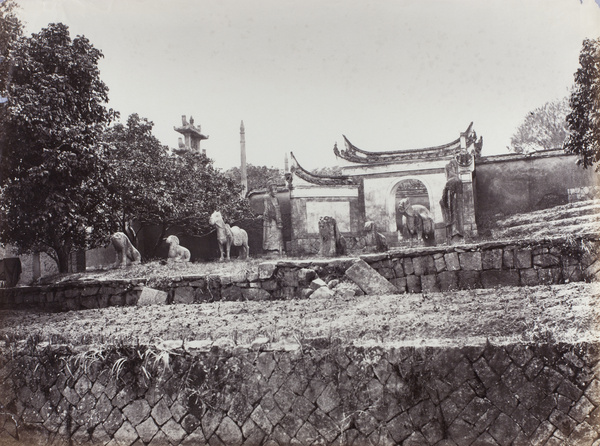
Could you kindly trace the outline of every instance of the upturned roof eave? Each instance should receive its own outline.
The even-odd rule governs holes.
[[[372,152],[361,149],[356,146],[343,134],[346,150],[339,150],[336,143],[334,147],[334,154],[339,157],[353,163],[366,164],[375,164],[380,163],[418,161],[449,155],[460,148],[461,139],[460,137],[448,143],[440,145],[414,149],[407,149],[388,151],[378,151]],[[460,134],[469,134],[472,129],[473,123],[470,123],[466,131]]]
[[[200,138],[201,139],[208,139],[208,136],[207,136],[203,134],[198,130],[194,128],[188,127],[174,127],[174,130],[179,133],[184,134],[194,134]]]
[[[355,180],[347,175],[336,176],[332,176],[312,173],[301,166],[292,152],[290,152],[293,164],[292,169],[292,173],[308,183],[322,186],[351,185],[355,184]]]

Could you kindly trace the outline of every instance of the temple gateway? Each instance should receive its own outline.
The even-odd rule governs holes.
[[[360,235],[366,222],[373,221],[378,230],[385,235],[390,246],[402,244],[403,240],[397,229],[402,223],[398,207],[401,200],[408,199],[409,204],[425,206],[433,216],[435,244],[468,240],[478,235],[475,214],[474,175],[475,160],[481,156],[482,138],[477,139],[472,123],[456,139],[446,144],[418,149],[377,152],[362,150],[354,145],[344,136],[345,149],[341,150],[335,145],[333,149],[336,156],[343,159],[342,174],[337,176],[316,175],[303,168],[292,152],[293,163],[288,176],[288,183],[291,212],[291,251],[295,254],[314,253],[318,239],[318,221],[321,216],[330,216],[336,219],[340,232],[351,237]]]

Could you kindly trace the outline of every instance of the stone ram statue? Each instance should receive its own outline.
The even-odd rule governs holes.
[[[186,248],[179,245],[179,241],[178,237],[174,235],[169,235],[165,240],[168,245],[169,243],[168,260],[176,262],[189,262],[191,256],[190,251]]]

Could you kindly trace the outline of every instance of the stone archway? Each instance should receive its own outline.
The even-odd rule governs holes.
[[[405,198],[409,198],[411,204],[416,204],[423,205],[432,212],[432,209],[430,201],[429,192],[426,186],[422,181],[415,178],[408,179],[405,179],[398,182],[395,187],[394,196],[394,211],[396,227],[401,221],[401,216],[398,211],[398,205],[400,201]]]

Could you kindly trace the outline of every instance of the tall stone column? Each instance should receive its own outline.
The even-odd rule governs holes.
[[[245,197],[248,191],[247,169],[246,160],[245,134],[245,130],[243,121],[242,119],[240,129],[240,141],[241,161],[241,165],[240,169],[241,175],[242,197]]]

